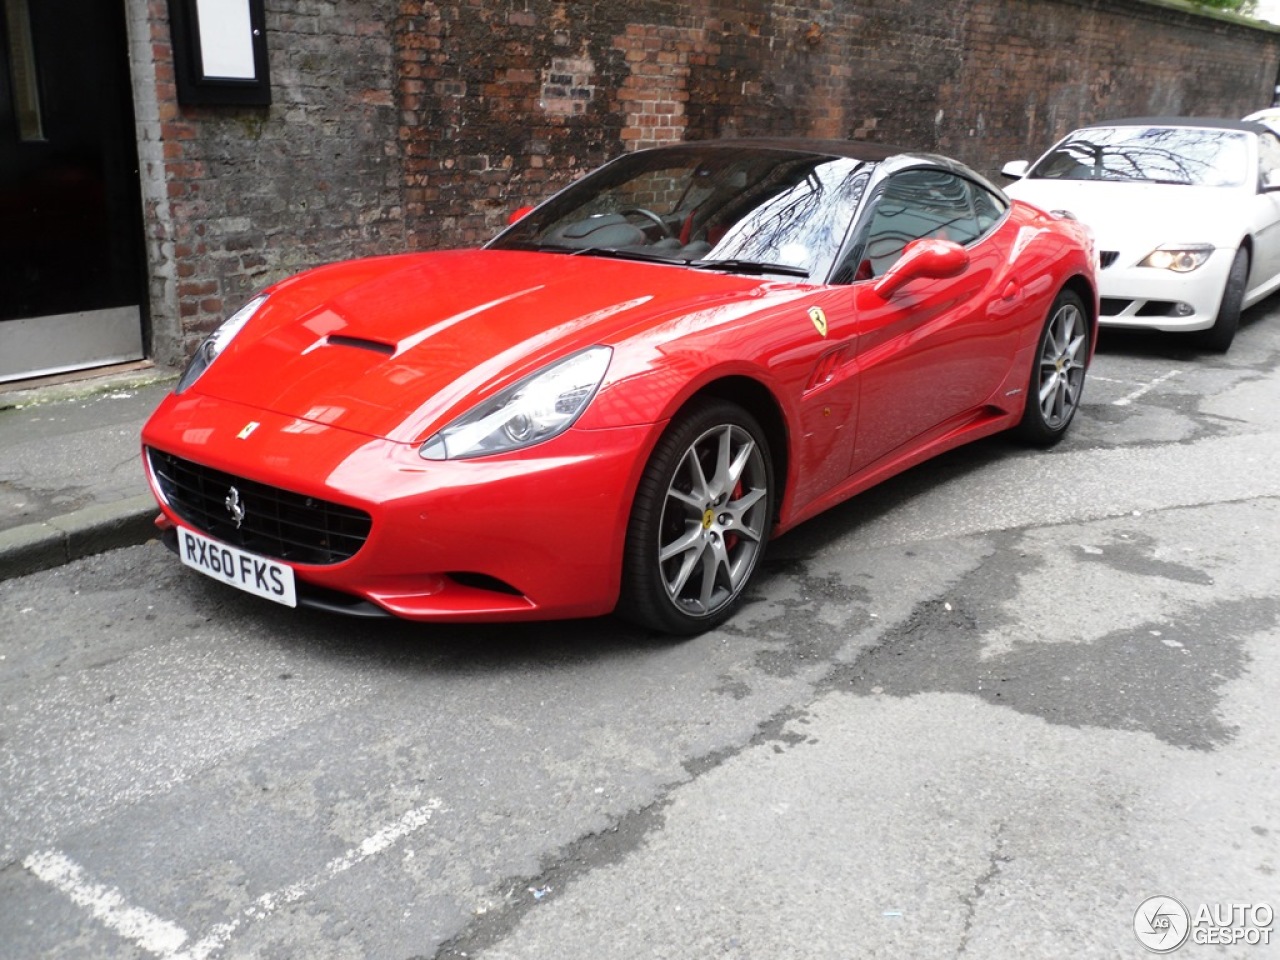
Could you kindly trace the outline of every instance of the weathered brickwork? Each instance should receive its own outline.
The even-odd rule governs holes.
[[[376,0],[267,0],[273,104],[269,109],[180,106],[177,101],[167,10],[165,0],[150,0],[148,7],[149,52],[154,73],[155,107],[148,112],[145,97],[137,111],[144,182],[144,204],[152,272],[152,323],[155,354],[164,361],[189,353],[204,335],[266,283],[316,264],[361,254],[399,251],[405,249],[402,166],[396,128],[399,111],[392,20]]]
[[[948,112],[938,132],[937,148],[991,171],[1011,157],[1031,157],[1079,123],[1110,118],[1162,115],[1239,116],[1270,104],[1276,77],[1280,38],[1274,30],[1251,30],[1226,21],[1136,0],[1058,0],[1049,4],[1004,0],[971,7],[962,37],[966,67],[949,83],[939,87],[939,108]]]
[[[128,0],[151,277],[153,348],[161,360],[175,360],[262,285],[304,268],[340,258],[480,243],[495,234],[513,208],[540,199],[619,152],[678,140],[757,135],[869,139],[951,154],[991,173],[1007,159],[1031,157],[1076,124],[1106,117],[1161,114],[1238,116],[1269,103],[1280,57],[1280,32],[1195,13],[1172,0],[818,0],[634,0],[628,4],[587,0],[266,0],[273,101],[270,108],[187,108],[177,103],[165,0]]]

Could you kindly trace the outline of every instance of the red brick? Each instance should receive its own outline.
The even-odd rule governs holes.
[[[274,102],[270,108],[192,107],[176,104],[166,0],[151,0],[146,44],[154,60],[159,119],[147,136],[160,140],[150,206],[167,210],[168,229],[149,230],[154,272],[180,285],[176,302],[153,302],[154,324],[173,323],[172,340],[190,347],[221,318],[223,303],[241,302],[264,281],[323,261],[485,241],[503,224],[506,210],[541,199],[607,158],[640,145],[737,135],[865,136],[920,149],[946,150],[992,174],[1004,160],[1033,155],[1072,125],[1106,116],[1166,111],[1237,116],[1268,103],[1280,53],[1277,34],[1127,0],[970,0],[960,17],[939,17],[935,0],[818,0],[803,7],[753,0],[708,4],[573,4],[565,8],[494,0],[347,0],[318,17],[314,5],[267,4]],[[544,84],[563,88],[559,99],[539,94]],[[572,82],[549,84],[552,72]]]

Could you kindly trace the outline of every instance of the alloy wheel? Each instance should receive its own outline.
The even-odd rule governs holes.
[[[699,435],[681,457],[665,495],[660,526],[659,560],[661,580],[672,603],[693,617],[709,617],[734,600],[751,575],[768,532],[768,476],[763,453],[748,431],[735,424],[720,424]]]
[[[1050,430],[1057,430],[1070,420],[1080,400],[1085,374],[1084,354],[1088,333],[1088,327],[1082,312],[1074,302],[1061,303],[1051,319],[1043,344],[1039,365],[1040,371],[1038,401],[1044,423]]]

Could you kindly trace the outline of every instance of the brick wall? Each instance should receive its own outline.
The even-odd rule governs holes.
[[[139,144],[151,279],[151,321],[154,356],[167,363],[188,355],[206,334],[268,282],[326,261],[406,249],[403,164],[396,132],[399,116],[394,19],[379,0],[266,0],[273,102],[270,108],[191,107],[178,105],[166,0],[129,0]]]
[[[1280,31],[1192,11],[1177,0],[881,0],[633,0],[627,4],[590,0],[266,0],[273,97],[271,108],[189,108],[176,104],[166,0],[124,0],[128,4],[146,215],[154,354],[174,362],[259,287],[306,267],[340,258],[480,243],[494,234],[514,208],[543,197],[622,150],[685,139],[762,135],[865,138],[948,153],[991,174],[1007,159],[1030,158],[1075,125],[1101,118],[1165,113],[1236,116],[1269,104],[1280,58]]]
[[[1058,0],[1033,4],[1018,0],[994,2],[971,8],[963,30],[964,66],[953,81],[939,89],[939,108],[948,111],[937,131],[937,147],[981,168],[996,169],[1005,159],[1031,157],[1082,122],[1119,117],[1174,115],[1238,117],[1271,104],[1280,56],[1280,35],[1274,27],[1253,30],[1226,19],[1198,15],[1176,4],[1121,0]]]

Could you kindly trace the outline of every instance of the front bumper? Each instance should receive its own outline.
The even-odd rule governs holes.
[[[660,424],[595,431],[574,430],[520,453],[465,461],[425,462],[413,447],[189,393],[167,398],[143,429],[143,444],[215,470],[365,511],[373,518],[365,544],[349,559],[325,565],[292,563],[302,604],[366,615],[380,611],[415,620],[466,621],[566,618],[607,614],[616,606],[624,542],[633,490]],[[165,498],[145,456],[151,487],[161,505],[161,529],[185,524]]]
[[[1201,267],[1183,275],[1169,270],[1136,266],[1151,250],[1111,251],[1115,261],[1099,270],[1098,278],[1101,306],[1099,321],[1103,326],[1150,329],[1173,332],[1189,332],[1207,329],[1215,323],[1235,251],[1221,248],[1215,250]],[[1109,255],[1104,251],[1104,264]]]

